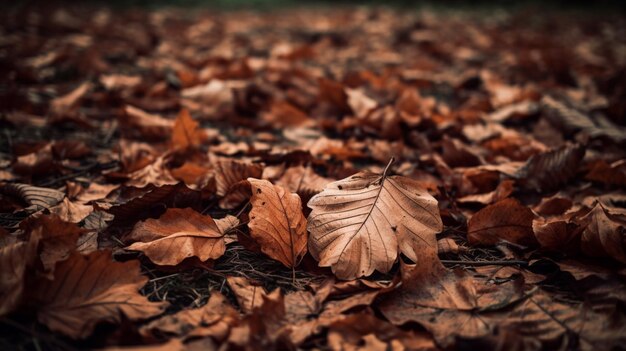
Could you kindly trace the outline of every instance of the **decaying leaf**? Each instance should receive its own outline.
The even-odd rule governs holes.
[[[250,218],[249,226],[251,235],[259,244],[263,252],[272,258],[279,261],[288,267],[295,267],[306,252],[307,246],[307,240],[306,219],[302,212],[302,206],[300,198],[297,194],[290,193],[282,187],[271,184],[270,181],[248,178],[252,191]]]
[[[228,335],[230,328],[237,324],[239,317],[237,311],[231,306],[225,297],[217,292],[212,292],[208,302],[203,306],[198,308],[183,310],[175,314],[162,317],[150,323],[141,329],[142,333],[147,334],[158,332],[187,337],[204,337],[209,336],[218,341],[224,340]]]
[[[531,245],[536,243],[532,226],[535,216],[531,210],[514,199],[508,198],[486,207],[471,217],[468,223],[468,239],[471,244],[492,245],[505,241],[521,245]]]
[[[385,296],[384,300],[379,306],[383,315],[393,323],[399,325],[412,321],[420,323],[433,334],[438,343],[444,347],[453,343],[455,337],[470,338],[476,338],[488,335],[496,329],[499,318],[504,318],[504,314],[499,315],[494,312],[505,308],[523,297],[522,280],[519,279],[505,284],[499,285],[477,282],[462,270],[449,271],[438,260],[434,259],[412,267],[404,266],[402,274],[403,286],[397,290]]]
[[[599,202],[588,214],[581,218],[581,222],[584,227],[581,239],[581,248],[583,252],[591,256],[595,256],[604,257],[608,256],[626,264],[626,223],[611,217]]]
[[[49,209],[62,201],[65,196],[62,192],[53,189],[33,186],[28,184],[9,183],[0,184],[0,191],[5,194],[17,197],[36,210],[45,209],[43,208]]]
[[[252,313],[252,311],[262,305],[263,301],[263,297],[267,295],[265,289],[261,286],[253,284],[244,278],[231,276],[226,278],[229,286],[233,291],[237,300],[240,309],[245,313]]]
[[[162,265],[175,265],[190,257],[196,257],[202,261],[219,258],[225,251],[224,236],[213,219],[209,216],[205,216],[189,208],[183,209],[170,208],[158,219],[149,219],[139,223],[135,226],[130,234],[129,239],[136,241],[126,249],[141,251],[154,263]]]
[[[86,256],[76,253],[71,255],[68,259],[57,264],[55,269],[54,280],[41,279],[37,288],[32,291],[38,308],[38,320],[53,330],[64,334],[72,338],[81,339],[89,337],[98,323],[105,322],[115,323],[121,321],[123,313],[130,320],[145,319],[161,313],[166,304],[151,302],[137,291],[149,280],[140,274],[139,261],[131,261],[123,263],[113,262],[109,251],[98,251]]]
[[[27,242],[17,242],[0,247],[0,316],[3,316],[18,308],[21,300],[24,287],[24,276],[27,266],[32,265],[35,258],[37,246],[37,241],[35,237],[35,240],[32,239]]]
[[[416,262],[429,253],[438,251],[435,234],[442,230],[442,222],[436,200],[425,191],[421,189],[416,181],[405,177],[363,172],[330,184],[322,192],[311,199],[308,204],[312,211],[309,217],[308,229],[310,233],[309,250],[318,261],[320,266],[331,266],[334,273],[341,279],[353,279],[371,274],[376,270],[386,273],[390,270],[400,252]]]
[[[577,173],[579,165],[585,154],[585,148],[581,145],[574,145],[572,146],[565,146],[559,149],[550,151],[530,157],[523,167],[515,174],[519,182],[527,188],[536,190],[540,192],[554,189],[560,185],[564,184]]]

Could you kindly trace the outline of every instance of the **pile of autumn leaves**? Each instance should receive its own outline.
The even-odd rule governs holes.
[[[318,175],[309,167],[297,166],[286,170],[276,184],[261,178],[262,166],[220,158],[215,163],[210,179],[197,172],[168,172],[159,160],[126,177],[132,182],[149,183],[125,200],[114,194],[116,186],[93,183],[87,188],[71,182],[64,191],[16,183],[2,183],[2,194],[29,204],[19,212],[31,216],[19,224],[18,235],[2,232],[1,314],[30,310],[35,312],[39,321],[53,330],[74,338],[88,338],[100,322],[121,322],[122,315],[131,320],[147,319],[163,312],[166,303],[152,302],[137,292],[148,280],[140,271],[139,261],[113,262],[109,250],[98,250],[98,233],[115,221],[128,221],[157,202],[168,203],[168,198],[178,196],[178,204],[184,204],[183,193],[218,193],[221,207],[234,208],[249,201],[248,226],[250,235],[262,252],[294,270],[308,249],[321,266],[330,266],[339,278],[352,279],[390,270],[400,251],[415,261],[419,257],[436,258],[437,247],[435,234],[443,229],[436,200],[409,178],[364,172],[335,183]],[[238,239],[232,230],[241,225],[237,217],[229,216],[217,220],[188,208],[169,208],[156,219],[147,219],[136,224],[125,239],[128,250],[140,251],[157,266],[177,266],[189,257],[203,261],[219,259],[224,253],[228,244]],[[161,158],[191,157],[206,139],[206,135],[184,109],[171,127],[170,151]],[[205,308],[182,312],[202,315],[199,325],[204,325],[205,313],[235,313],[231,306],[222,306],[220,311],[213,310],[216,304],[225,304],[223,297],[216,292]],[[252,311],[245,302],[246,290],[252,286],[242,278],[230,277],[228,283],[237,295],[242,309]],[[309,198],[326,185],[326,189],[308,201],[312,211],[307,222],[299,193]],[[221,314],[215,323],[232,327]],[[252,293],[251,304],[260,304],[259,296]],[[172,180],[181,174],[188,186]],[[370,300],[376,295],[368,294],[365,298]]]
[[[271,167],[218,157],[209,162],[210,168],[202,168],[191,162],[208,136],[184,109],[171,126],[168,151],[144,168],[129,174],[108,174],[136,185],[121,190],[115,186],[92,183],[88,188],[69,183],[65,192],[18,183],[2,183],[1,191],[30,205],[21,211],[30,216],[20,224],[17,236],[2,232],[0,313],[32,311],[39,321],[52,330],[77,339],[88,338],[101,322],[119,323],[125,320],[153,320],[139,329],[146,340],[158,340],[164,335],[182,337],[173,339],[169,347],[182,347],[181,341],[200,338],[241,348],[261,343],[267,347],[297,346],[327,327],[329,344],[360,342],[362,334],[374,333],[366,342],[373,345],[387,341],[433,349],[432,337],[420,332],[407,332],[393,326],[417,321],[431,333],[439,346],[450,346],[458,339],[494,338],[493,329],[531,343],[554,340],[570,330],[581,330],[587,341],[615,342],[615,325],[606,316],[553,301],[547,294],[525,289],[524,279],[537,279],[528,272],[495,285],[460,270],[450,271],[439,262],[437,235],[444,228],[437,201],[417,181],[407,177],[390,175],[392,161],[381,173],[361,172],[339,181],[322,178],[310,166],[294,166],[277,172],[283,175],[271,182],[263,178]],[[321,267],[330,267],[336,277],[346,282],[335,283],[331,279],[308,290],[283,295],[279,290],[269,293],[244,278],[233,276],[226,278],[244,316],[240,316],[223,295],[214,291],[205,306],[155,318],[166,310],[167,303],[150,301],[138,292],[149,279],[141,273],[139,260],[113,262],[110,250],[98,250],[98,236],[107,226],[131,223],[157,203],[169,207],[160,215],[137,222],[123,239],[127,250],[140,252],[157,266],[177,266],[187,259],[203,262],[220,259],[231,242],[247,240],[269,257],[294,271],[308,250]],[[548,216],[571,206],[562,198],[547,198],[533,211],[510,197],[513,180],[505,181],[488,197],[491,204],[473,215],[468,224],[468,241],[474,245],[494,245],[503,241],[524,246],[541,245],[549,249],[581,249],[590,255],[608,256],[626,262],[619,238],[623,222],[599,203],[564,216]],[[557,177],[572,177],[563,173],[563,165],[580,163],[585,149],[577,144],[531,157],[517,173],[517,183],[540,186]],[[207,198],[216,194],[221,208],[242,209],[238,215],[215,219],[186,206],[198,197]],[[389,273],[401,253],[416,265],[401,264],[401,277],[387,283],[362,280],[376,271]],[[377,308],[392,324],[385,323],[370,313],[342,314],[352,308],[369,306],[379,297]],[[176,157],[188,160],[183,166],[173,170],[165,169],[166,160]],[[365,324],[359,332],[349,329],[356,320]],[[302,198],[309,199],[305,215]],[[239,229],[247,225],[250,237]]]

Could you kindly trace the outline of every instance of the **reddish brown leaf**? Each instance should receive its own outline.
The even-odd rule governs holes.
[[[591,256],[610,257],[626,264],[626,223],[610,216],[599,202],[590,212],[581,219],[581,223],[584,227],[581,239],[581,247],[583,252]]]
[[[560,185],[564,184],[577,173],[579,165],[585,154],[585,148],[581,145],[568,146],[555,150],[550,151],[530,157],[523,167],[515,174],[521,184],[527,188],[536,190],[540,192],[554,189]]]
[[[113,262],[109,251],[98,251],[86,256],[75,253],[65,261],[58,263],[55,269],[54,280],[41,279],[36,289],[32,292],[38,307],[38,320],[53,330],[64,334],[72,338],[79,339],[88,337],[93,331],[96,325],[102,322],[116,323],[121,321],[123,313],[130,320],[145,319],[161,313],[166,304],[147,301],[146,297],[139,294],[138,290],[149,280],[140,274],[139,261],[131,261],[123,263]]]
[[[138,223],[128,237],[136,242],[127,247],[127,249],[141,251],[154,263],[162,265],[175,265],[190,257],[196,257],[202,261],[219,258],[225,251],[224,235],[220,231],[212,217],[202,215],[190,208],[182,209],[173,208],[168,210],[158,219],[149,219]]]
[[[531,210],[525,206],[521,205],[517,200],[509,198],[486,207],[471,217],[468,223],[468,239],[471,244],[490,245],[494,245],[502,241],[506,241],[521,245],[531,245],[536,243],[533,233],[532,224],[535,216]]]
[[[193,120],[187,109],[182,109],[174,122],[170,143],[174,149],[183,149],[196,148],[203,142],[206,137],[203,131],[199,127],[199,123]]]
[[[306,219],[302,212],[302,206],[300,198],[297,194],[291,193],[279,186],[273,185],[268,181],[251,178],[247,178],[252,190],[250,218],[249,226],[251,235],[259,244],[262,251],[270,257],[279,261],[288,267],[295,267],[307,251],[307,240]]]

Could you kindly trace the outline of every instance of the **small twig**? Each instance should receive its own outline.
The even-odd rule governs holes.
[[[235,217],[239,218],[239,217],[245,210],[250,204],[250,200],[247,201],[247,202],[239,211],[235,216]]]
[[[486,261],[474,261],[452,260],[440,260],[444,264],[454,264],[467,265],[476,266],[499,265],[506,266],[513,265],[528,266],[528,262],[519,260],[508,260]]]

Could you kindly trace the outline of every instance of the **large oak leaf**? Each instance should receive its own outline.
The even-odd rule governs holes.
[[[129,250],[141,251],[153,262],[160,265],[175,265],[192,256],[198,257],[202,261],[219,258],[225,250],[224,236],[213,219],[209,216],[205,216],[189,208],[181,209],[172,208],[167,210],[159,219],[151,219],[138,223],[130,234],[130,238],[138,241],[129,246]]]
[[[279,261],[288,267],[295,267],[307,251],[307,240],[306,219],[303,214],[301,201],[299,195],[289,192],[281,186],[273,185],[269,181],[250,178],[248,180],[252,189],[252,196],[251,200],[252,208],[249,215],[250,219],[249,226],[251,235],[259,244],[263,252],[272,258]]]
[[[327,185],[323,192],[313,197],[308,204],[312,211],[309,217],[308,231],[310,231],[309,250],[321,267],[331,266],[336,276],[342,279],[352,279],[372,274],[376,270],[386,273],[390,270],[400,251],[414,261],[428,253],[437,253],[436,233],[442,231],[442,223],[436,200],[418,185],[416,181],[400,176],[388,176],[367,172],[361,172],[345,179]]]
[[[139,262],[135,260],[122,263],[112,261],[110,251],[97,251],[86,256],[76,253],[72,254],[68,259],[57,264],[55,269],[54,280],[42,279],[34,291],[36,302],[39,308],[38,313],[38,320],[46,325],[51,329],[77,339],[88,337],[93,331],[96,325],[101,322],[121,322],[121,312],[130,320],[144,319],[161,313],[164,307],[163,303],[150,302],[147,298],[139,294],[138,290],[147,282],[148,278],[141,275]]]

